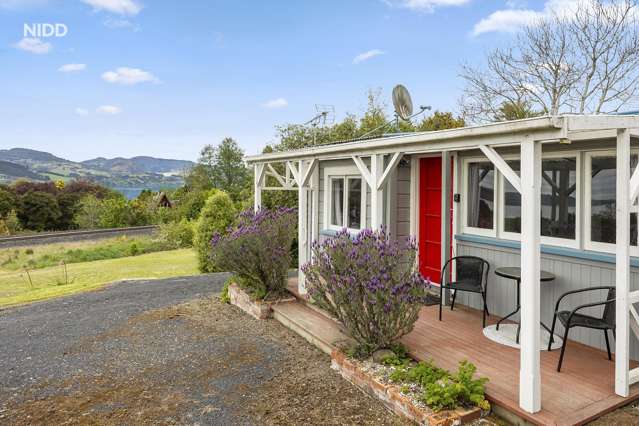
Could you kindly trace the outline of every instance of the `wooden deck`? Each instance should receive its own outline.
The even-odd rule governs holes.
[[[556,371],[560,351],[541,351],[542,393],[542,411],[532,416],[519,408],[518,400],[519,368],[519,350],[493,342],[483,335],[481,325],[481,312],[461,306],[451,312],[447,307],[444,311],[442,323],[437,320],[438,306],[423,308],[414,330],[402,340],[417,359],[433,359],[438,366],[451,370],[455,369],[461,360],[469,360],[477,366],[479,374],[491,379],[486,388],[488,400],[534,423],[546,425],[564,425],[583,424],[639,397],[639,387],[631,386],[631,397],[626,399],[616,396],[614,392],[614,362],[608,360],[606,352],[569,340],[561,374]],[[498,318],[491,318],[491,323],[497,322]]]
[[[413,357],[424,360],[433,359],[438,366],[454,371],[461,360],[468,360],[477,366],[479,374],[490,379],[486,389],[487,397],[491,402],[535,424],[546,425],[568,425],[583,424],[639,398],[639,386],[635,385],[630,388],[631,396],[627,398],[617,397],[614,392],[614,362],[608,360],[606,352],[569,340],[561,373],[555,372],[560,351],[541,352],[542,392],[542,411],[532,415],[520,409],[518,404],[519,362],[519,350],[495,343],[483,336],[481,324],[481,312],[461,306],[452,311],[445,307],[442,322],[437,320],[438,306],[424,307],[414,330],[402,339]],[[291,279],[288,287],[296,293],[296,279]],[[499,319],[491,316],[488,323],[494,323]]]

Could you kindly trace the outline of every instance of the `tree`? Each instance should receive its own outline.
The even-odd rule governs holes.
[[[236,213],[234,205],[229,195],[222,191],[214,190],[202,209],[200,216],[195,226],[194,245],[198,255],[198,264],[201,272],[219,272],[217,266],[213,264],[210,257],[211,251],[210,241],[215,232],[223,234],[233,221]]]
[[[243,161],[244,153],[235,140],[231,138],[224,138],[218,146],[207,145],[202,149],[198,162],[189,175],[186,180],[187,186],[195,188],[197,190],[207,190],[211,188],[219,189],[228,193],[234,200],[238,200],[241,192],[246,187],[250,174]]]
[[[515,120],[536,117],[542,114],[532,109],[529,102],[522,101],[514,103],[512,102],[504,102],[499,108],[497,112],[494,117],[494,121],[506,121]]]
[[[47,192],[37,191],[29,191],[21,197],[19,202],[20,206],[18,213],[19,220],[26,229],[38,231],[51,230],[56,229],[57,222],[61,216],[61,212],[56,197]]]
[[[5,218],[13,210],[17,207],[16,197],[14,195],[9,189],[1,188],[0,186],[0,218]]]
[[[464,119],[460,117],[456,117],[450,112],[445,112],[435,111],[432,115],[424,118],[415,128],[419,131],[435,131],[455,128],[464,127],[466,123]]]
[[[244,156],[244,152],[239,146],[235,140],[231,138],[226,138],[214,149],[214,161],[212,170],[213,186],[229,194],[233,200],[237,200],[240,192],[246,185],[249,174],[248,170],[243,160]]]
[[[102,215],[103,205],[101,201],[96,196],[89,194],[84,197],[81,201],[77,212],[74,218],[75,225],[81,229],[96,229],[100,227],[100,219]]]
[[[485,67],[480,68],[467,65],[462,67],[461,76],[467,83],[462,101],[464,114],[473,121],[489,121],[503,116],[503,105],[523,105],[543,114],[616,112],[633,100],[639,89],[639,31],[636,24],[637,6],[634,0],[623,0],[616,2],[600,0],[590,0],[576,3],[573,9],[563,13],[556,12],[547,17],[525,26],[511,46],[496,49],[487,54]]]

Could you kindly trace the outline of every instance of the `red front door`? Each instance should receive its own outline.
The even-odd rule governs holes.
[[[442,171],[441,157],[428,157],[420,159],[419,206],[419,269],[424,278],[429,279],[434,283],[439,283],[441,267],[441,227],[442,217],[441,213]]]
[[[420,271],[424,278],[429,279],[433,282],[439,282],[440,278],[441,258],[441,210],[442,170],[440,157],[429,157],[420,159],[419,212],[419,261]]]

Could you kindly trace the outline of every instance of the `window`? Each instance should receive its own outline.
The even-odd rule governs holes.
[[[542,158],[541,213],[541,235],[544,243],[566,245],[566,241],[560,240],[574,240],[567,245],[578,245],[576,236],[578,227],[577,221],[578,191],[577,160],[576,156]],[[518,239],[521,232],[521,196],[507,180],[502,177],[503,197],[501,215],[503,237]],[[510,167],[519,175],[520,171],[520,160],[506,161]]]
[[[541,210],[541,235],[546,237],[576,240],[577,218],[577,157],[560,157],[544,159],[542,161]]]
[[[347,228],[358,230],[363,228],[365,217],[363,213],[365,212],[366,193],[363,189],[363,183],[361,177],[339,176],[329,176],[329,192],[328,196],[329,204],[329,227],[335,229]]]
[[[587,183],[586,206],[587,210],[586,215],[586,247],[593,250],[614,251],[614,244],[616,240],[616,157],[614,152],[610,153],[596,153],[588,155],[587,166]],[[631,205],[630,222],[630,246],[637,246],[637,235],[638,231],[637,220],[637,200]],[[636,167],[639,159],[638,154],[632,154],[629,166],[632,172]]]
[[[493,164],[488,161],[468,161],[465,168],[466,174],[465,183],[466,187],[465,196],[465,207],[466,227],[473,228],[473,232],[486,233],[492,234],[494,229],[495,207],[495,173]]]
[[[505,179],[503,179],[503,189],[504,187],[503,196],[503,232],[520,234],[521,230],[521,194]],[[507,161],[507,163],[519,176],[520,168],[520,161]]]

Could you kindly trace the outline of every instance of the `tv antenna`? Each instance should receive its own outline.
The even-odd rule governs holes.
[[[332,125],[335,120],[335,109],[333,105],[317,104],[315,106],[316,114],[314,117],[303,124],[305,126],[310,126],[314,129],[312,130],[313,136],[313,144],[316,144],[317,128],[319,127],[323,128],[328,125]]]
[[[333,105],[316,104],[315,106],[316,114],[313,118],[304,123],[304,125],[309,125],[313,127],[322,127],[333,124],[335,119],[335,109]]]

